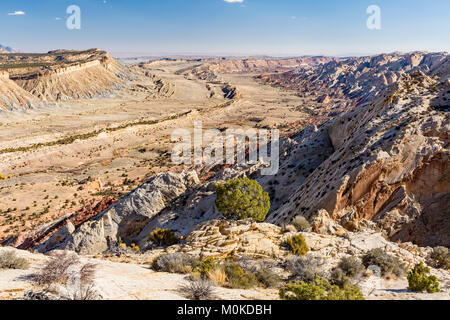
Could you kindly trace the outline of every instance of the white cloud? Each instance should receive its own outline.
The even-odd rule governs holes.
[[[11,16],[15,15],[13,16],[18,15],[23,15],[27,14],[23,11],[15,11],[7,14]]]
[[[225,2],[232,3],[242,3],[245,1],[243,0],[224,0]]]

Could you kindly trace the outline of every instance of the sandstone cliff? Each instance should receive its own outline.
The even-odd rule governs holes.
[[[129,72],[105,52],[97,49],[82,51],[70,51],[64,50],[52,51],[46,54],[8,54],[0,56],[0,64],[2,87],[0,94],[0,108],[11,110],[16,109],[35,107],[39,102],[54,102],[64,100],[87,98],[104,95],[123,84],[124,80],[130,77]]]

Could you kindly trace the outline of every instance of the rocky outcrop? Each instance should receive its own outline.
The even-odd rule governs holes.
[[[9,245],[21,249],[28,250],[35,249],[39,251],[46,252],[52,250],[57,246],[77,229],[92,218],[96,216],[114,203],[116,199],[109,197],[103,199],[100,201],[84,207],[74,214],[67,214],[55,221],[45,224],[34,230],[25,234],[21,234],[8,240],[1,245]]]
[[[449,88],[447,83],[437,81],[419,71],[411,74],[402,76],[399,82],[372,102],[361,106],[325,124],[321,129],[327,131],[334,149],[333,153],[313,171],[283,206],[271,213],[269,220],[278,224],[287,223],[297,215],[303,215],[311,220],[315,219],[317,213],[324,208],[335,221],[344,221],[349,226],[357,229],[359,221],[366,220],[376,222],[392,240],[412,241],[421,245],[441,245],[450,246],[448,235],[450,231],[450,214],[448,206],[449,192],[449,134],[450,125],[448,113],[439,112],[430,104],[440,92],[447,92]]]
[[[270,224],[241,221],[213,220],[198,225],[189,235],[182,246],[172,246],[168,251],[179,251],[199,256],[219,258],[223,259],[231,257],[249,257],[258,259],[263,258],[268,258],[277,259],[289,253],[281,246],[282,231],[280,227]]]
[[[259,79],[269,84],[298,91],[300,95],[307,97],[320,96],[319,101],[325,99],[324,105],[332,101],[337,109],[349,109],[370,101],[376,97],[387,87],[397,82],[402,75],[420,71],[427,73],[448,73],[444,66],[449,64],[444,61],[449,58],[447,53],[412,52],[405,54],[401,53],[383,54],[375,56],[359,57],[336,60],[309,68],[302,68],[284,73],[259,76]]]
[[[222,88],[222,93],[223,91],[224,98],[233,100],[238,99],[240,98],[240,94],[238,90],[235,86],[232,86],[228,84]]]
[[[132,241],[139,243],[146,241],[148,234],[140,236],[141,231],[151,222],[153,221],[162,210],[171,205],[172,201],[184,194],[188,188],[190,188],[199,183],[198,177],[195,172],[184,172],[179,174],[171,173],[163,174],[159,174],[101,213],[91,220],[83,224],[74,232],[68,235],[60,244],[57,248],[72,250],[82,254],[93,254],[100,253],[106,250],[120,238],[127,242]],[[45,243],[44,252],[47,245]]]

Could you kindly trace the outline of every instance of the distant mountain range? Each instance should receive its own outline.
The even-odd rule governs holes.
[[[0,44],[0,53],[15,53],[19,52],[19,51],[13,48],[6,46],[2,46],[4,45]]]

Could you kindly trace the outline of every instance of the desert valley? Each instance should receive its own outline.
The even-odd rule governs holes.
[[[46,291],[32,277],[53,259],[77,259],[79,265],[92,263],[97,267],[91,288],[100,299],[176,299],[191,298],[183,284],[192,285],[200,278],[208,278],[212,287],[209,298],[258,300],[287,298],[292,281],[312,282],[317,275],[341,287],[357,286],[361,293],[345,296],[369,299],[450,299],[450,213],[449,122],[450,90],[450,55],[444,52],[398,52],[359,57],[304,56],[287,58],[265,57],[179,57],[116,59],[100,48],[81,51],[57,50],[39,54],[0,51],[0,255],[11,253],[29,263],[29,268],[0,269],[0,299],[65,299],[71,289],[61,284]],[[201,121],[204,129],[278,129],[280,133],[280,169],[274,177],[261,175],[262,162],[245,165],[175,165],[170,158],[174,144],[170,134],[179,127],[193,130],[193,121]],[[217,186],[243,176],[257,181],[270,198],[270,208],[264,221],[225,219],[215,203]],[[427,293],[408,290],[407,273],[420,263],[426,264],[439,283],[439,290]],[[291,250],[289,242],[299,236],[305,240],[308,253]],[[165,230],[172,238],[154,239],[158,230]],[[380,268],[379,273],[368,267],[374,265]]]

